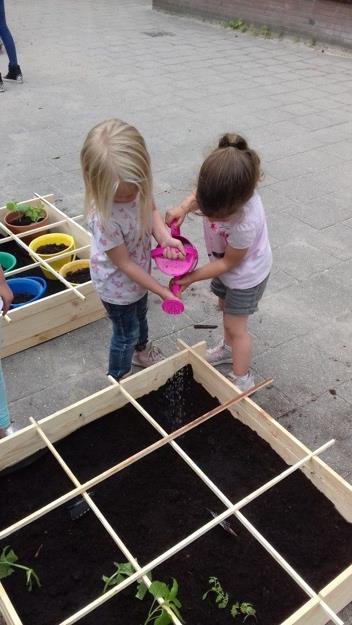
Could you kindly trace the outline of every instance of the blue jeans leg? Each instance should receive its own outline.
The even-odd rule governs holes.
[[[108,373],[118,380],[131,370],[132,360],[134,350],[139,338],[139,322],[137,312],[137,303],[126,305],[117,305],[103,302],[113,326],[113,334],[111,339],[109,357],[109,366]]]
[[[7,401],[5,384],[0,360],[0,428],[6,428],[10,425],[10,421]]]
[[[11,33],[7,25],[6,20],[5,11],[4,0],[0,0],[0,37],[2,40],[8,56],[9,60],[9,64],[12,66],[17,66],[18,62],[17,60],[16,49],[14,41]]]
[[[137,314],[139,325],[139,335],[138,342],[136,345],[136,351],[143,351],[148,343],[148,324],[147,320],[148,300],[148,293],[142,299],[137,302]]]

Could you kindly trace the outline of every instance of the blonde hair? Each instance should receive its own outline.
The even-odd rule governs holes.
[[[81,164],[85,188],[85,198],[84,202],[86,214],[95,210],[101,223],[106,222],[119,182],[123,181],[135,184],[139,190],[139,212],[140,234],[144,233],[150,224],[152,209],[152,179],[150,159],[143,137],[136,128],[118,119],[109,119],[95,126],[87,135],[81,151]]]
[[[197,202],[203,214],[208,217],[219,218],[226,218],[240,212],[245,203],[252,197],[261,175],[259,155],[249,147],[245,139],[238,134],[226,133],[219,141],[218,146],[207,158],[201,167],[198,180],[196,195]]]

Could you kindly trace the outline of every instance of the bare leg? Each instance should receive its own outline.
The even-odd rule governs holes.
[[[251,337],[247,329],[248,316],[244,316],[225,314],[224,312],[224,330],[225,342],[232,348],[233,366],[233,371],[236,376],[244,376],[249,372],[251,361],[251,350],[252,342]]]

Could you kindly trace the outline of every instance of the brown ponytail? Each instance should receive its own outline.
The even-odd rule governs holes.
[[[260,160],[256,152],[249,147],[245,139],[238,134],[226,133],[219,141],[218,148],[213,151],[204,162],[200,170],[196,195],[197,202],[203,214],[209,217],[218,218],[226,218],[234,214],[241,209],[246,202],[252,197],[260,177]]]

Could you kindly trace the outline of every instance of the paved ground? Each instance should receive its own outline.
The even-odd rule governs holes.
[[[352,481],[352,333],[351,314],[352,292],[352,69],[351,58],[323,53],[298,43],[241,36],[214,25],[152,12],[149,0],[92,1],[38,0],[34,3],[7,0],[8,21],[13,28],[26,81],[23,86],[11,85],[1,97],[0,135],[1,139],[0,204],[10,199],[27,200],[34,192],[55,192],[59,206],[72,215],[82,212],[82,184],[79,169],[79,151],[85,134],[95,123],[114,115],[135,123],[145,136],[153,157],[157,203],[162,210],[176,203],[191,189],[201,157],[214,145],[220,132],[239,129],[261,153],[265,175],[261,190],[267,211],[274,254],[274,271],[260,310],[250,325],[254,336],[254,368],[259,378],[273,376],[275,386],[261,393],[258,402],[304,442],[314,447],[334,436],[338,443],[323,457],[348,480]],[[107,348],[110,332],[109,323],[104,320],[3,361],[12,417],[21,424],[29,414],[40,418],[106,385],[105,374]],[[173,353],[176,336],[194,342],[205,338],[214,344],[221,332],[193,330],[193,322],[221,322],[215,304],[204,283],[186,297],[186,314],[178,319],[165,317],[152,296],[150,323],[152,335],[168,354]],[[194,217],[183,229],[194,242],[202,246],[200,221]],[[1,71],[5,69],[6,57],[0,56]]]

